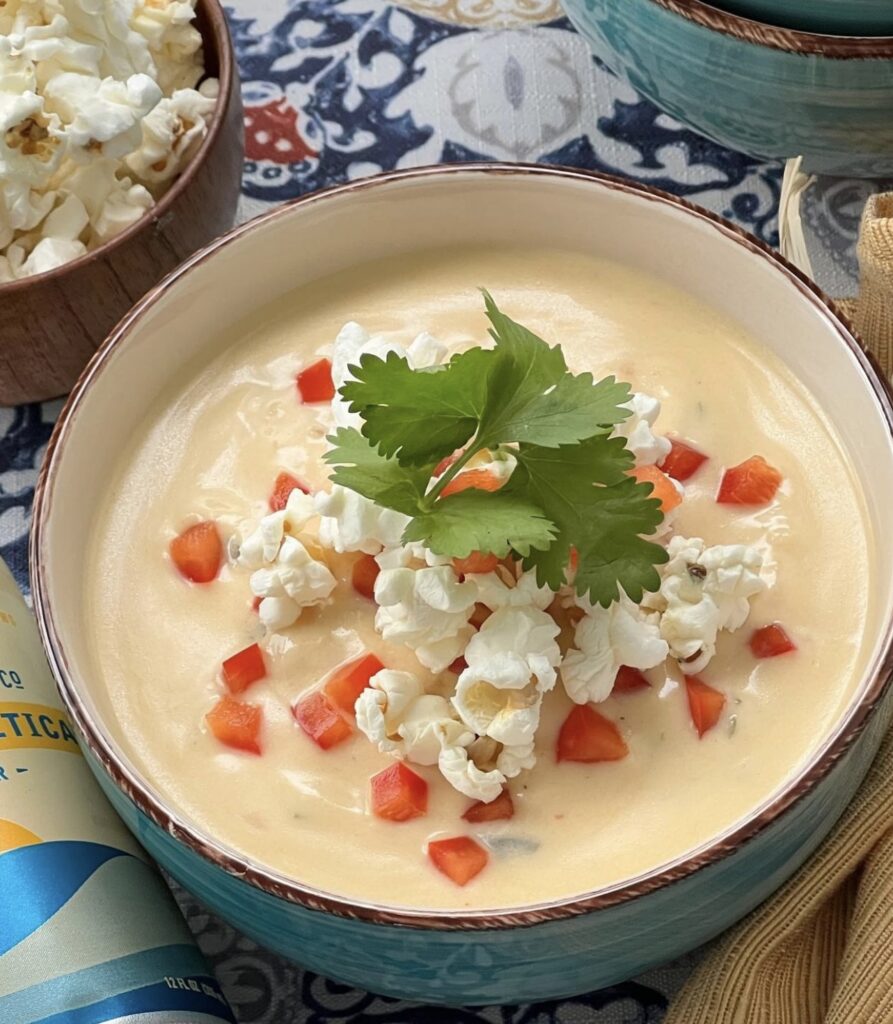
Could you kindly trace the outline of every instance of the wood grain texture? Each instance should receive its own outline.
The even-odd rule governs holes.
[[[128,309],[181,261],[232,226],[240,191],[244,144],[244,132],[238,74],[225,18],[217,0],[198,0],[197,23],[203,37],[206,74],[220,79],[220,97],[201,147],[180,176],[145,217],[106,244],[70,264],[31,279],[0,285],[0,405],[10,405],[56,397],[69,391],[97,347]]]

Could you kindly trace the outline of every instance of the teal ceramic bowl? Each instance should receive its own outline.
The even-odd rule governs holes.
[[[717,0],[716,6],[754,20],[810,32],[860,36],[893,35],[893,4],[888,0]]]
[[[836,36],[802,32],[747,19],[694,0],[562,0],[566,13],[599,59],[662,109],[718,143],[761,158],[786,158],[803,155],[806,170],[829,174],[874,177],[893,173],[893,36]],[[847,7],[852,0],[837,0],[834,7]]]
[[[643,186],[572,170],[520,165],[458,165],[393,173],[309,196],[239,228],[192,258],[135,306],[89,365],[60,418],[44,462],[35,505],[31,569],[35,609],[52,669],[94,771],[115,807],[146,848],[179,882],[223,918],[264,945],[338,981],[393,996],[444,1004],[514,1003],[559,998],[609,985],[698,946],[756,907],[798,867],[830,830],[864,776],[893,711],[893,535],[888,526],[893,501],[893,411],[887,391],[845,323],[815,287],[761,243],[711,214]],[[531,253],[560,249],[617,260],[659,277],[730,317],[777,354],[811,391],[835,427],[863,489],[876,551],[877,612],[864,638],[868,665],[842,712],[793,776],[722,833],[636,877],[606,887],[594,877],[587,889],[558,900],[492,910],[443,911],[400,906],[399,878],[394,881],[394,904],[373,903],[314,888],[247,857],[190,819],[126,752],[116,735],[115,712],[99,679],[89,638],[98,628],[83,600],[85,539],[103,499],[104,483],[162,389],[219,354],[229,324],[263,314],[268,303],[297,286],[386,257],[429,249],[432,237],[445,246],[512,241]]]

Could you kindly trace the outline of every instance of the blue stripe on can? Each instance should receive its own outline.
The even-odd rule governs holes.
[[[86,1013],[82,1022],[103,1022],[132,1013],[157,1009],[176,1009],[207,1013],[212,1011],[220,1020],[229,1021],[233,1019],[220,994],[218,985],[207,973],[207,969],[197,948],[188,944],[173,944],[132,954],[48,980],[0,999],[0,1020],[5,1024],[35,1024],[46,1021],[82,1024],[81,1012]],[[111,993],[100,1002],[95,999],[97,993]]]

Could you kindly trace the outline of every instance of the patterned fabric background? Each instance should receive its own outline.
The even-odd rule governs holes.
[[[405,0],[387,5],[379,0],[234,0],[227,8],[241,68],[247,132],[241,220],[301,193],[333,183],[405,166],[483,158],[567,164],[625,175],[685,196],[728,217],[774,245],[782,167],[721,149],[663,115],[592,59],[585,43],[573,32],[555,0]],[[467,1011],[421,1008],[346,989],[264,952],[178,891],[178,897],[199,942],[214,967],[240,1021],[270,1024],[341,1024],[415,1022],[527,1024],[658,1024],[669,998],[689,973],[697,954],[617,987],[559,1003]],[[38,468],[61,402],[0,410],[0,553],[27,591],[26,548],[30,507]],[[855,239],[862,205],[874,184],[826,179],[811,190],[803,209],[811,255],[820,283],[837,295],[852,292]]]

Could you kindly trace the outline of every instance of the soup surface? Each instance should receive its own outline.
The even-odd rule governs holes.
[[[497,908],[568,897],[632,877],[673,860],[730,828],[778,789],[828,734],[851,695],[864,661],[861,639],[869,611],[870,550],[862,498],[834,433],[811,398],[777,359],[712,310],[660,282],[620,266],[565,252],[523,252],[507,247],[440,252],[385,262],[296,291],[232,330],[215,359],[162,396],[109,483],[104,511],[90,540],[92,570],[84,584],[92,650],[111,721],[124,750],[166,800],[205,831],[253,860],[320,889],[367,901],[423,908]],[[328,488],[328,468],[320,461],[332,423],[329,404],[300,404],[295,374],[331,350],[333,339],[347,320],[407,344],[424,329],[452,348],[480,344],[487,332],[477,285],[486,285],[505,312],[563,350],[572,369],[614,374],[663,403],[656,431],[689,439],[711,458],[689,481],[672,529],[710,544],[748,544],[763,553],[766,589],[754,597],[745,626],[720,635],[717,654],[700,675],[727,697],[722,717],[701,739],[693,726],[682,675],[672,661],[647,671],[650,688],[609,697],[597,709],[617,725],[630,750],[621,761],[589,764],[555,761],[556,736],[572,705],[560,683],[546,697],[536,738],[537,766],[510,780],[514,818],[469,826],[460,818],[470,800],[449,786],[434,767],[412,767],[430,783],[428,814],[399,824],[369,814],[369,777],[394,762],[362,735],[324,751],[297,728],[291,706],[346,660],[372,650],[387,667],[416,672],[433,689],[445,684],[420,667],[412,649],[384,641],[373,626],[375,605],[351,587],[352,554],[328,555],[338,584],[329,599],[274,636],[266,634],[252,605],[248,570],[229,562],[212,585],[188,584],[177,574],[166,552],[173,536],[195,519],[216,519],[224,538],[243,536],[265,513],[273,479],[286,469],[315,490]],[[246,694],[265,711],[262,755],[227,749],[210,732],[204,718],[221,695],[220,661],[256,640],[264,650],[269,674]],[[717,504],[721,473],[756,453],[766,458],[785,478],[774,501],[758,508]],[[490,852],[489,866],[464,888],[450,883],[423,855],[430,839],[462,833],[477,836]],[[756,627],[781,621],[798,649],[781,657],[756,659],[747,643]]]

